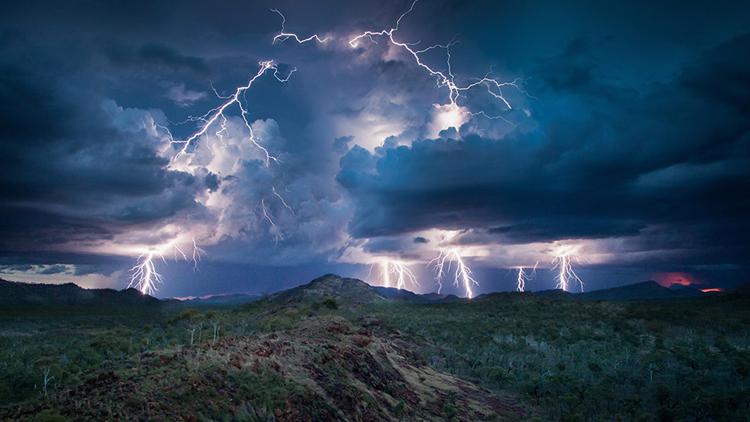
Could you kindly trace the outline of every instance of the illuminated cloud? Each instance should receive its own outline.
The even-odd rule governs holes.
[[[264,275],[222,287],[230,291],[257,284],[262,291],[329,270],[365,277],[370,264],[384,257],[408,263],[425,292],[436,288],[427,264],[445,247],[458,247],[484,289],[516,289],[517,267],[540,266],[530,288],[553,287],[547,277],[556,245],[576,244],[587,261],[579,267],[588,287],[606,286],[612,276],[642,281],[654,273],[685,272],[707,283],[716,279],[728,286],[746,278],[750,251],[746,237],[748,208],[748,79],[745,70],[750,51],[746,12],[661,3],[647,17],[625,7],[617,22],[597,10],[585,22],[578,18],[589,6],[573,3],[518,8],[423,1],[403,20],[395,41],[423,42],[410,47],[414,52],[453,41],[450,77],[443,46],[421,54],[431,70],[443,72],[444,80],[419,66],[407,49],[380,35],[348,43],[365,31],[387,31],[412,3],[362,3],[330,11],[325,5],[276,5],[288,19],[281,31],[310,42],[276,41],[281,21],[267,6],[251,2],[234,5],[232,14],[195,14],[196,6],[106,9],[72,8],[53,20],[43,5],[7,4],[0,18],[9,40],[0,46],[1,161],[0,190],[0,265],[90,266],[103,284],[125,286],[134,258],[149,251],[170,261],[166,276],[196,241],[206,251],[203,266],[228,269],[193,273],[191,261],[181,265],[189,274],[177,285],[163,285],[160,295],[208,293],[228,272]],[[277,163],[248,141],[248,128],[236,109],[227,114],[226,131],[208,130],[177,160],[164,127],[169,128],[175,141],[187,139],[195,129],[196,117],[222,102],[212,90],[225,97],[248,80],[266,58],[274,58],[284,77],[296,66],[293,78],[283,84],[266,74],[248,94],[247,124]],[[487,91],[486,84],[462,90],[489,72],[501,81],[521,78],[523,91],[505,90],[511,110]],[[505,285],[495,284],[492,270],[509,272]],[[723,25],[685,25],[698,19],[714,19]],[[673,34],[689,29],[691,37],[674,42]],[[461,233],[448,243],[441,237],[448,231]],[[50,276],[30,271],[27,279]],[[540,28],[539,18],[555,23]]]

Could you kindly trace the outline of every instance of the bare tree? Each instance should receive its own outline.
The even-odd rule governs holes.
[[[213,321],[212,326],[213,324],[213,336],[212,343],[215,344],[218,339],[218,337],[219,325],[217,321]]]
[[[55,378],[54,376],[50,376],[50,369],[48,368],[44,368],[43,373],[42,391],[44,396],[47,397],[48,393],[48,389],[50,382],[54,380]]]
[[[193,327],[187,329],[188,332],[190,332],[190,346],[193,346],[195,334],[197,327],[193,326]]]

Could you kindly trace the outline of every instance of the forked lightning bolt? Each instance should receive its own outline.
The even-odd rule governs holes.
[[[138,290],[143,294],[152,295],[157,291],[156,285],[162,283],[162,277],[155,269],[154,263],[155,253],[148,253],[139,257],[135,266],[131,268],[131,276],[128,288],[134,288]]]
[[[158,291],[158,286],[163,282],[163,278],[161,274],[157,272],[155,264],[155,259],[160,259],[164,262],[166,262],[162,254],[153,251],[145,253],[138,257],[136,265],[130,269],[131,275],[129,281],[128,288],[134,288],[138,290],[143,294],[152,295]],[[201,257],[206,252],[198,246],[194,239],[193,241],[193,250],[190,257],[186,254],[177,246],[173,247],[175,252],[180,254],[186,261],[192,261],[195,269],[197,270],[197,265]]]
[[[315,41],[319,43],[324,43],[330,39],[329,37],[325,37],[321,38],[319,35],[315,34],[305,38],[300,38],[296,33],[285,32],[285,28],[286,20],[285,16],[277,9],[269,9],[273,12],[277,14],[281,17],[281,28],[278,34],[274,36],[272,43],[281,42],[291,39],[295,41],[300,44],[306,43],[311,41]]]
[[[396,37],[403,19],[413,11],[418,0],[414,0],[409,9],[398,17],[393,27],[376,31],[366,31],[359,34],[349,40],[349,45],[355,49],[364,38],[377,44],[375,37],[385,37],[392,45],[397,47],[413,58],[417,66],[425,71],[434,78],[438,87],[446,87],[449,92],[449,106],[453,109],[458,110],[460,105],[458,102],[462,94],[474,88],[483,87],[486,91],[490,95],[503,106],[509,110],[513,108],[510,102],[503,93],[503,88],[512,88],[524,93],[519,79],[510,82],[501,81],[486,74],[480,78],[473,78],[472,82],[465,84],[460,84],[456,82],[451,63],[451,47],[455,44],[455,40],[445,44],[437,44],[421,49],[415,49],[419,42],[410,43],[403,41],[399,41]],[[427,64],[423,59],[423,55],[435,49],[446,50],[446,68],[441,70]],[[466,112],[473,116],[481,116],[493,119],[504,118],[500,115],[493,116],[484,111]]]
[[[225,113],[233,106],[237,107],[244,124],[249,133],[248,140],[256,147],[264,153],[266,166],[271,161],[279,162],[277,158],[270,154],[267,148],[261,145],[255,135],[248,117],[248,107],[243,101],[246,91],[250,89],[254,82],[267,72],[271,71],[274,78],[280,82],[286,82],[297,69],[293,67],[285,77],[281,75],[277,66],[272,60],[259,62],[259,70],[245,85],[237,87],[232,95],[218,98],[226,100],[218,106],[209,110],[201,116],[194,116],[188,119],[199,123],[197,130],[183,140],[169,140],[172,144],[180,147],[178,156],[188,153],[190,147],[197,139],[209,132],[212,127],[218,127],[214,135],[221,138],[227,131],[227,118]]]
[[[441,250],[440,254],[429,263],[435,266],[436,274],[436,279],[438,283],[438,293],[440,293],[442,286],[442,282],[448,272],[453,270],[454,278],[454,285],[457,287],[463,287],[466,297],[470,299],[474,296],[472,286],[478,286],[479,282],[473,277],[471,270],[464,260],[458,248],[453,247]]]
[[[533,276],[535,274],[538,263],[533,266],[531,273],[526,272],[526,267],[517,267],[517,281],[516,290],[519,292],[525,292],[526,282],[530,280]]]
[[[555,256],[553,262],[553,268],[557,270],[558,273],[556,277],[557,281],[556,288],[566,291],[571,291],[572,287],[577,283],[580,287],[580,291],[584,292],[584,281],[578,276],[573,267],[573,262],[578,262],[579,258],[575,253],[575,249],[571,247],[561,246],[554,252]]]
[[[418,287],[419,283],[416,277],[406,264],[401,261],[387,258],[379,262],[380,274],[382,278],[382,283],[384,287],[394,287],[398,289],[405,289],[409,286],[414,287]]]
[[[190,117],[188,121],[199,122],[198,128],[184,140],[175,140],[167,127],[158,126],[167,133],[170,144],[180,147],[173,160],[184,154],[190,153],[191,145],[214,128],[214,134],[222,140],[227,131],[228,119],[226,113],[235,105],[248,132],[248,140],[263,153],[266,167],[271,161],[278,162],[278,158],[272,155],[259,141],[256,137],[249,119],[246,93],[258,79],[268,72],[272,73],[273,77],[280,82],[286,82],[297,69],[293,67],[288,74],[282,76],[276,64],[271,60],[259,61],[259,68],[256,74],[250,78],[246,84],[236,88],[233,94],[226,96],[219,95],[217,91],[212,87],[218,98],[224,100],[220,105],[209,110],[201,116]],[[161,254],[153,252],[148,252],[139,257],[136,264],[131,270],[129,287],[133,287],[145,294],[154,294],[157,290],[157,285],[163,283],[163,278],[156,270],[154,262],[157,257],[166,262]],[[193,240],[193,250],[190,258],[178,246],[174,246],[175,254],[179,253],[183,259],[193,262],[195,271],[201,256],[206,252]],[[263,198],[260,204],[262,216],[271,224],[271,231],[276,242],[283,239],[281,231],[274,222],[269,213]],[[272,186],[272,194],[281,202],[283,206],[291,211],[291,208],[281,195]]]

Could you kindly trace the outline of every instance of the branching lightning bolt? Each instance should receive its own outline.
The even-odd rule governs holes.
[[[418,287],[419,283],[416,277],[406,264],[401,261],[388,258],[385,258],[378,264],[380,268],[380,274],[382,278],[382,283],[384,287],[394,287],[398,289],[406,289],[407,286]]]
[[[157,257],[154,253],[148,253],[138,257],[136,265],[131,268],[131,276],[128,288],[135,288],[143,294],[152,295],[157,291],[157,284],[161,284],[163,280],[161,275],[156,270],[154,263],[154,258]]]
[[[205,250],[204,250],[198,246],[194,238],[192,242],[193,244],[192,259],[191,259],[194,265],[194,271],[197,271],[198,267],[198,263],[203,255],[205,255]]]
[[[474,296],[472,286],[478,286],[479,282],[473,277],[471,270],[464,260],[458,248],[447,248],[442,250],[438,256],[429,263],[434,266],[436,271],[436,279],[438,283],[438,293],[440,293],[442,286],[442,282],[448,272],[453,268],[454,278],[454,285],[457,287],[463,287],[466,297],[470,299]]]
[[[396,40],[396,34],[400,28],[402,20],[413,11],[418,0],[414,0],[409,9],[398,17],[393,27],[376,31],[366,31],[349,40],[349,45],[353,48],[357,48],[361,40],[366,38],[376,44],[375,37],[386,37],[391,44],[400,48],[413,58],[418,67],[425,71],[434,78],[438,87],[446,87],[449,92],[449,107],[459,111],[459,100],[462,94],[476,87],[484,87],[487,93],[509,110],[513,108],[510,102],[503,93],[503,88],[514,88],[520,92],[525,93],[520,84],[520,78],[509,82],[490,77],[489,73],[480,78],[473,78],[473,82],[463,85],[456,83],[451,64],[451,47],[457,43],[453,40],[445,44],[437,44],[421,49],[414,48],[419,42],[412,43]],[[436,49],[446,50],[446,70],[437,69],[425,63],[422,57],[423,54]],[[482,110],[474,112],[469,111],[468,114],[472,116],[481,116],[493,119],[502,119],[506,121],[501,115],[494,116]]]
[[[249,134],[248,140],[263,153],[265,165],[269,165],[271,161],[278,163],[279,159],[270,153],[268,149],[262,145],[253,130],[252,125],[248,117],[248,108],[246,94],[255,82],[269,71],[278,82],[287,82],[297,68],[292,68],[286,76],[281,74],[275,62],[271,60],[259,61],[259,70],[245,84],[236,88],[233,94],[225,96],[219,94],[211,83],[211,88],[219,99],[224,101],[219,105],[209,110],[202,115],[189,117],[187,121],[198,122],[198,128],[183,140],[175,140],[168,128],[160,125],[156,126],[164,131],[171,145],[178,147],[178,151],[172,160],[189,153],[192,145],[202,136],[215,129],[214,133],[219,139],[223,140],[228,131],[228,118],[226,113],[235,105]],[[154,294],[157,290],[157,285],[163,283],[163,278],[156,270],[154,263],[154,258],[159,257],[163,260],[163,256],[154,252],[150,252],[140,255],[136,264],[131,270],[131,276],[129,286],[136,288],[144,294]],[[201,257],[206,252],[198,246],[197,242],[193,238],[192,245],[193,250],[190,259],[180,247],[174,244],[175,254],[179,253],[183,259],[192,261],[196,270]],[[281,231],[271,217],[265,203],[265,199],[262,199],[260,205],[262,215],[271,225],[271,231],[276,242],[283,239]],[[272,194],[292,213],[292,209],[283,197],[272,186]],[[282,15],[282,35],[279,39],[283,41],[288,34],[283,33],[283,24],[284,20]]]
[[[517,284],[516,288],[518,292],[524,292],[526,283],[528,281],[533,277],[536,271],[538,264],[537,262],[533,267],[530,273],[526,272],[526,267],[521,266],[517,268]]]
[[[318,34],[314,34],[306,38],[300,38],[296,33],[285,32],[285,27],[286,19],[284,15],[277,9],[269,9],[273,12],[279,15],[282,19],[281,24],[281,28],[278,34],[275,35],[272,43],[274,44],[277,42],[283,42],[287,40],[292,39],[300,44],[306,43],[311,41],[315,41],[319,43],[324,43],[330,39],[329,37],[325,37],[321,38]]]
[[[183,140],[175,140],[170,136],[170,143],[179,146],[178,156],[188,153],[190,146],[199,138],[208,132],[212,127],[219,126],[214,135],[221,138],[227,131],[227,120],[226,113],[232,106],[236,105],[245,126],[249,133],[248,140],[256,147],[262,151],[265,157],[265,164],[269,165],[270,161],[278,162],[278,158],[272,155],[259,141],[255,136],[250,122],[248,118],[248,107],[244,102],[246,91],[250,89],[254,82],[267,72],[271,71],[274,78],[280,82],[286,82],[297,69],[293,67],[285,77],[281,75],[277,66],[272,60],[259,62],[259,71],[244,85],[236,88],[233,94],[228,96],[217,95],[217,97],[226,100],[218,106],[211,109],[202,115],[191,117],[187,120],[200,123],[197,130]]]
[[[152,295],[158,291],[158,285],[163,284],[163,277],[156,269],[155,262],[157,258],[167,263],[162,254],[153,251],[140,255],[137,259],[136,265],[130,269],[130,276],[128,288],[134,288],[138,290],[143,294]],[[192,252],[189,257],[179,246],[172,246],[176,256],[178,253],[184,260],[192,262],[194,270],[197,271],[199,262],[201,258],[206,252],[198,246],[194,238],[192,241]]]
[[[573,263],[579,261],[578,257],[575,253],[574,249],[567,247],[561,247],[555,252],[555,256],[553,262],[553,268],[557,270],[558,273],[556,277],[557,281],[556,288],[566,291],[570,291],[572,287],[577,283],[580,287],[580,291],[584,292],[584,281],[578,276],[573,267]]]
[[[513,107],[502,91],[507,88],[513,88],[523,93],[519,79],[508,82],[491,77],[489,73],[480,78],[469,79],[465,84],[457,83],[451,63],[451,48],[456,44],[454,40],[444,44],[436,44],[420,49],[416,47],[420,42],[412,43],[397,40],[397,33],[403,20],[414,10],[418,0],[414,0],[408,10],[399,16],[393,27],[376,31],[366,31],[350,39],[348,44],[355,49],[364,38],[376,43],[376,37],[385,37],[393,45],[412,57],[417,66],[435,80],[437,87],[448,89],[448,105],[451,109],[474,116],[505,120],[502,115],[494,116],[483,110],[469,112],[461,103],[461,99],[475,88],[482,88],[503,107],[509,110]],[[174,139],[167,128],[163,128],[167,134],[170,142],[178,151],[174,159],[191,151],[191,147],[201,137],[212,131],[221,140],[228,132],[228,111],[236,107],[248,132],[248,140],[263,153],[266,167],[272,162],[278,163],[279,159],[268,150],[255,135],[249,117],[246,93],[259,78],[269,72],[279,82],[287,82],[297,68],[293,68],[283,76],[273,60],[259,61],[259,70],[244,85],[237,87],[231,95],[223,96],[212,88],[222,102],[202,115],[191,117],[187,120],[198,123],[197,129],[186,138],[179,140]],[[437,277],[439,285],[447,272],[454,268],[454,285],[463,287],[467,297],[472,298],[474,294],[471,287],[479,285],[463,258],[458,248],[448,248],[441,251],[440,255],[432,261],[437,269]],[[155,270],[154,259],[164,257],[154,252],[149,252],[140,256],[131,271],[130,287],[135,287],[145,294],[151,294],[157,290],[156,286],[162,282],[162,276]],[[391,260],[384,264],[383,271],[386,284],[391,284],[391,276],[395,276],[396,287],[403,288],[408,284],[416,284],[416,278],[405,264]],[[291,39],[300,44],[309,42],[326,43],[331,37],[314,34],[304,38],[292,32],[286,32],[286,18],[278,9],[270,9],[281,17],[281,29],[273,38],[273,43],[281,43]],[[445,50],[445,70],[436,68],[426,63],[423,56],[434,50]],[[276,241],[283,239],[282,233],[270,215],[265,199],[261,199],[259,206],[262,218],[268,221]],[[580,281],[571,268],[569,257],[561,258],[561,265],[566,269],[560,281],[565,287],[571,278]],[[193,241],[192,261],[196,265],[204,251]],[[272,193],[287,210],[293,210],[273,186]],[[185,253],[179,250],[184,259],[188,259]],[[519,277],[525,274],[521,268]]]

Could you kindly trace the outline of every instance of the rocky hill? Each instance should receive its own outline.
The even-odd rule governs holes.
[[[54,416],[78,420],[222,420],[277,421],[321,420],[336,421],[520,420],[533,414],[514,396],[487,389],[434,368],[419,353],[424,344],[366,314],[351,318],[344,318],[319,303],[329,301],[337,304],[337,309],[383,303],[388,300],[362,281],[327,275],[302,286],[272,296],[230,313],[235,325],[242,325],[244,320],[262,328],[264,321],[291,320],[293,324],[280,328],[278,324],[250,335],[226,335],[209,342],[204,341],[151,351],[144,351],[132,356],[116,370],[105,370],[90,374],[83,382],[52,394],[43,401],[9,408],[0,408],[0,420],[34,420],[47,409],[54,409]],[[179,317],[174,323],[195,324]]]
[[[264,300],[265,302],[280,305],[291,305],[300,304],[321,303],[327,300],[333,301],[337,304],[360,305],[384,302],[389,300],[377,291],[377,289],[362,281],[357,279],[341,277],[333,274],[328,274],[313,280],[307,284],[271,295]]]

